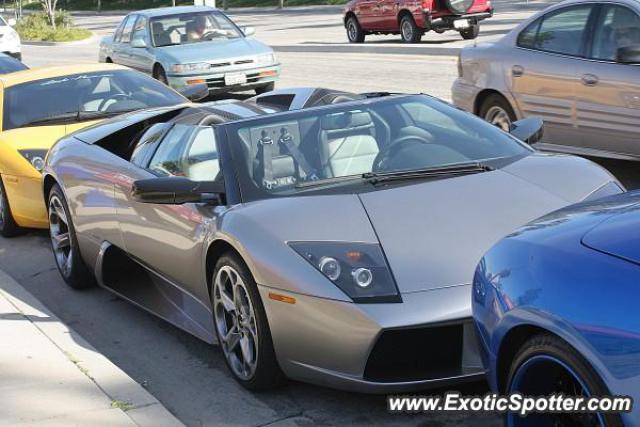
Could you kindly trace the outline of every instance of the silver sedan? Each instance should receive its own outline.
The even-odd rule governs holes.
[[[453,87],[453,100],[456,105],[481,116],[506,131],[514,120],[535,115],[545,120],[545,135],[538,148],[546,150],[600,157],[640,160],[640,2],[633,0],[620,0],[604,2],[570,0],[558,4],[533,16],[496,43],[464,48],[460,56],[460,75]]]

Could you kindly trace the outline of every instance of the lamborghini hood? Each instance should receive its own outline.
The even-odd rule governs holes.
[[[12,129],[1,133],[0,138],[4,144],[9,144],[17,150],[26,149],[41,149],[48,150],[59,139],[67,134],[96,123],[96,121],[88,121],[79,123],[44,126],[37,126]]]
[[[500,239],[522,225],[550,212],[581,200],[611,179],[610,175],[592,163],[563,156],[546,158],[545,178],[538,178],[541,159],[534,155],[499,170],[436,181],[432,181],[361,194],[360,199],[382,246],[401,293],[408,293],[469,284],[477,264],[485,252]],[[568,180],[573,175],[581,180]]]

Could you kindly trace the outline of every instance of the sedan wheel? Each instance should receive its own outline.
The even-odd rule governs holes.
[[[256,284],[249,270],[239,257],[230,253],[221,257],[217,262],[212,282],[212,304],[216,333],[227,364],[237,381],[247,388],[253,390],[273,388],[283,382],[284,377],[277,363],[269,326]]]
[[[494,106],[489,109],[484,117],[486,121],[495,126],[507,132],[510,130],[512,122],[508,114],[502,107],[498,106]]]
[[[360,43],[364,42],[365,38],[365,34],[363,30],[355,17],[352,16],[348,18],[346,25],[347,34],[349,42],[354,43]]]
[[[422,36],[422,31],[417,26],[413,18],[408,15],[402,17],[400,24],[401,35],[404,42],[409,43],[417,43],[421,40]]]
[[[77,289],[81,289],[91,287],[95,285],[95,278],[86,266],[81,257],[72,221],[66,201],[62,192],[58,185],[54,185],[49,194],[48,209],[50,238],[56,264],[60,273],[67,284],[71,287]]]
[[[223,350],[233,372],[237,377],[243,380],[250,380],[255,373],[257,365],[258,343],[255,313],[247,289],[238,272],[228,265],[219,269],[215,279],[215,289],[214,294],[215,314],[218,336],[220,337]]]

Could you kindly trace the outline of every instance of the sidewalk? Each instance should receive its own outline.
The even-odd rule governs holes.
[[[0,426],[110,426],[175,427],[184,425],[142,387],[100,353],[74,331],[66,326],[20,285],[4,272],[0,271]]]

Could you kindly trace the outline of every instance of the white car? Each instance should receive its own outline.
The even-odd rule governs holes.
[[[17,32],[12,28],[16,23],[15,19],[11,18],[6,20],[0,15],[0,52],[7,54],[19,60],[22,60],[21,49],[21,41]]]

